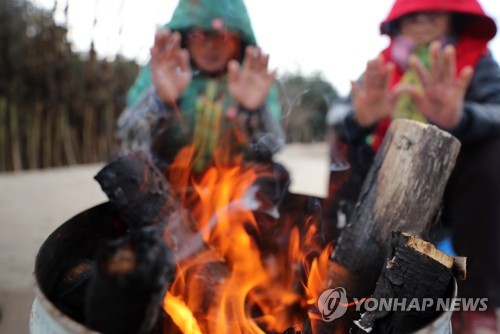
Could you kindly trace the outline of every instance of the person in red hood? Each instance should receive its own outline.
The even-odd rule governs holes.
[[[381,33],[390,36],[390,44],[377,58],[368,62],[364,73],[358,82],[352,83],[351,95],[334,103],[327,116],[327,122],[338,139],[347,146],[347,159],[351,166],[351,178],[339,193],[344,202],[355,202],[364,177],[392,119],[399,117],[412,119],[433,124],[457,137],[462,145],[456,166],[447,186],[443,201],[442,220],[451,230],[453,247],[458,254],[469,258],[467,280],[459,286],[460,297],[488,298],[488,312],[459,312],[463,333],[474,333],[480,327],[486,327],[484,333],[500,333],[500,230],[500,69],[486,46],[498,31],[494,21],[486,15],[477,0],[396,0],[388,16],[380,25]],[[458,326],[455,332],[462,333]]]

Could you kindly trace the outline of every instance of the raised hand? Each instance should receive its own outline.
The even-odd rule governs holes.
[[[264,55],[259,47],[248,46],[246,49],[244,62],[241,68],[238,62],[234,60],[230,61],[228,66],[229,89],[232,96],[244,107],[251,110],[256,109],[262,106],[270,89],[275,79],[275,72],[268,72],[269,55]]]
[[[396,100],[396,96],[390,89],[392,73],[395,66],[391,63],[385,63],[382,56],[379,57],[368,62],[365,73],[364,73],[361,86],[354,82],[352,82],[353,103],[355,111],[355,116],[358,123],[362,126],[367,127],[372,125],[390,115],[394,108]]]
[[[408,86],[402,86],[397,88],[398,91],[404,91],[409,93],[414,104],[425,117],[431,122],[444,129],[451,129],[457,126],[460,122],[463,112],[463,106],[465,94],[473,74],[473,69],[470,65],[463,68],[457,78],[456,71],[456,52],[454,47],[449,45],[442,49],[441,43],[437,41],[430,44],[430,70],[427,70],[418,59],[417,57],[412,56],[409,61],[410,65],[415,69],[422,85],[423,89],[420,91],[414,87]]]
[[[189,60],[189,54],[187,50],[180,47],[181,37],[180,33],[176,32],[172,33],[168,30],[162,30],[156,34],[153,47],[150,49],[151,57],[150,65],[153,82],[155,86],[157,94],[164,103],[174,103],[179,98],[190,83],[192,75]]]

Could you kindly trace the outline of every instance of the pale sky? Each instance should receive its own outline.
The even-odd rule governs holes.
[[[354,80],[362,73],[367,60],[374,58],[388,43],[388,38],[379,35],[379,24],[387,15],[394,0],[351,0],[347,1],[325,0],[245,0],[259,45],[271,56],[271,68],[277,68],[279,73],[301,70],[305,74],[317,71],[323,72],[325,78],[333,84],[341,94],[347,94],[349,90],[349,81]],[[144,64],[148,59],[149,51],[156,27],[168,22],[178,0],[58,0],[59,5],[55,18],[60,21],[66,1],[70,3],[68,17],[70,31],[69,36],[76,50],[87,50],[93,38],[98,54],[111,57],[118,51],[125,56]],[[500,18],[500,9],[499,0],[479,0],[486,12],[498,22]],[[491,41],[490,47],[496,59],[500,61],[500,36]],[[31,0],[35,3],[51,9],[55,0]],[[98,19],[93,29],[94,17]]]

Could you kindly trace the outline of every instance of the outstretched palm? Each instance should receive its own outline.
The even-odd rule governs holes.
[[[415,105],[429,121],[445,129],[451,129],[457,126],[461,120],[465,93],[473,74],[473,70],[471,66],[465,67],[456,77],[456,52],[454,47],[449,45],[443,51],[439,42],[432,42],[430,49],[430,70],[426,69],[417,58],[410,59],[410,64],[415,68],[423,87],[423,92],[419,91],[413,87],[402,87],[401,90],[406,91],[410,94]]]
[[[262,53],[260,48],[249,46],[246,50],[244,63],[240,71],[240,66],[237,61],[231,61],[228,66],[229,84],[229,89],[232,96],[244,107],[251,110],[256,109],[262,106],[275,79],[275,72],[268,72],[269,56]]]
[[[370,126],[391,114],[394,108],[396,97],[390,89],[392,72],[395,66],[391,63],[385,63],[383,58],[381,56],[368,62],[365,72],[363,76],[361,86],[356,83],[352,82],[353,103],[358,123],[363,126]]]
[[[152,78],[158,95],[163,102],[168,103],[173,103],[179,98],[190,83],[192,75],[189,63],[189,55],[188,51],[180,47],[181,36],[178,32],[172,33],[168,30],[162,30],[156,34],[154,45],[151,49],[151,62],[150,62]]]

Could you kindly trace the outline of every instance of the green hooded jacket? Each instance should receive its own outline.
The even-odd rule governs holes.
[[[187,138],[193,138],[194,144],[201,143],[205,162],[209,159],[218,141],[217,137],[227,128],[231,126],[228,122],[217,120],[224,117],[224,113],[237,103],[230,97],[226,77],[215,79],[211,78],[193,68],[193,76],[190,84],[177,103],[183,118],[186,122],[188,133],[186,133],[186,127],[182,128],[182,124],[174,124],[169,130],[169,139],[164,141],[165,147],[182,146],[186,144]],[[195,27],[208,31],[212,30],[212,20],[217,19],[222,19],[225,28],[239,36],[244,48],[249,45],[257,45],[245,5],[242,0],[181,0],[173,14],[171,21],[164,26],[171,30],[182,32]],[[148,64],[142,68],[135,82],[128,92],[127,101],[128,106],[131,107],[138,102],[152,84],[151,72]],[[275,84],[268,94],[265,107],[275,122],[279,123],[281,116],[281,108]]]
[[[180,0],[178,5],[173,14],[171,21],[164,26],[168,28],[172,31],[184,31],[196,27],[207,31],[211,30],[212,19],[219,18],[223,20],[226,28],[230,31],[236,33],[241,38],[244,48],[249,45],[256,45],[256,41],[245,5],[242,0]],[[152,83],[149,63],[141,69],[141,70],[133,85],[129,90],[127,96],[127,105],[130,106],[137,102],[141,96]],[[267,101],[267,107],[275,119],[279,121],[281,117],[281,107],[278,100],[277,87],[273,86],[269,94]],[[189,99],[200,91],[198,86],[208,79],[201,74],[193,76],[192,85],[187,89],[182,98],[184,100]]]

